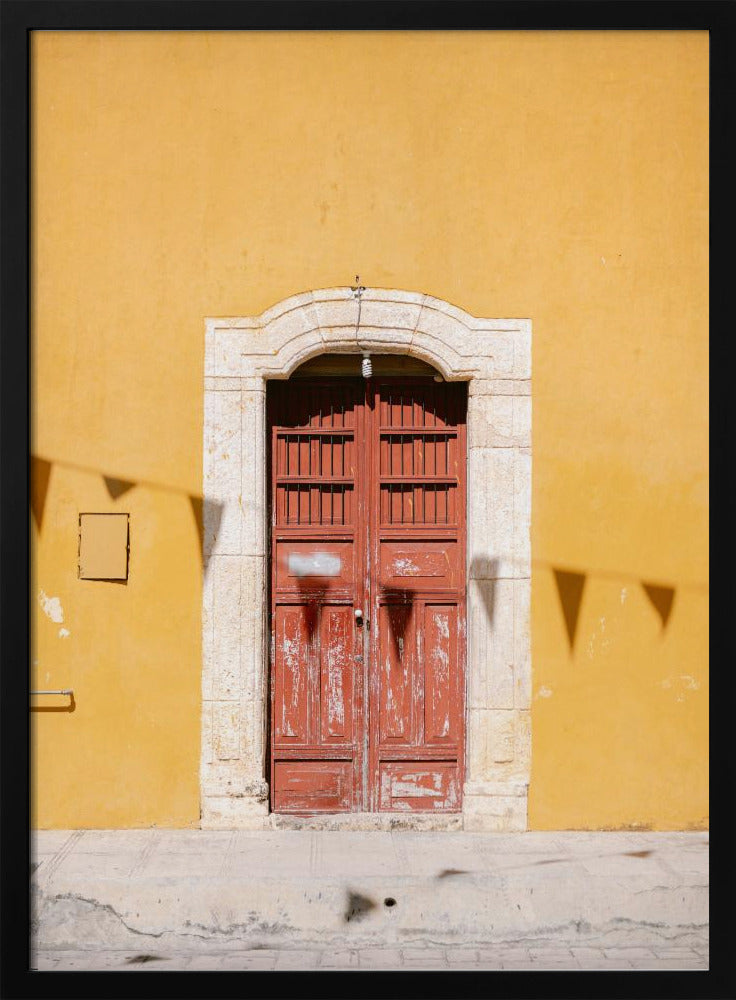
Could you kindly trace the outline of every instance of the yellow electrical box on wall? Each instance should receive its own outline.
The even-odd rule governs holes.
[[[128,574],[129,515],[125,513],[118,514],[84,513],[79,517],[79,578],[94,580],[127,580]]]

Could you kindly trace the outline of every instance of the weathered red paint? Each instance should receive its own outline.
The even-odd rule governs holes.
[[[270,384],[268,398],[272,469],[271,486],[271,792],[274,811],[297,813],[367,811],[459,811],[464,773],[465,713],[465,384],[438,383],[427,377],[384,377],[368,379],[324,378]]]

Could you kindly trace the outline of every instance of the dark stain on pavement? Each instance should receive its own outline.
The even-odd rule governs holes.
[[[369,911],[376,908],[377,904],[371,899],[361,894],[350,891],[348,893],[347,906],[343,918],[345,922],[358,921],[363,919]]]
[[[448,868],[443,870],[435,877],[439,879],[468,873],[466,870],[462,870],[453,868]]]
[[[126,964],[139,964],[154,961],[162,961],[167,960],[162,956],[147,954],[144,953],[132,956],[126,959]]]
[[[640,850],[642,851],[637,851],[623,852],[625,856],[635,857],[640,858],[645,858],[651,855],[654,852],[651,850]]]

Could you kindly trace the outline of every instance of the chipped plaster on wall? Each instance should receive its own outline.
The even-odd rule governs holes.
[[[419,358],[436,367],[447,381],[468,381],[468,479],[476,485],[468,498],[468,608],[468,678],[467,775],[463,800],[462,826],[472,830],[526,830],[531,743],[530,728],[531,665],[529,612],[531,576],[530,539],[531,489],[531,321],[476,318],[450,304],[427,295],[387,289],[366,289],[359,304],[350,288],[335,288],[294,295],[255,317],[207,319],[205,344],[204,497],[223,512],[218,524],[205,522],[204,543],[201,797],[202,827],[260,827],[280,823],[269,813],[266,774],[267,666],[267,542],[265,403],[266,379],[287,379],[300,364],[321,353],[400,353]],[[363,816],[361,825],[381,825],[383,817]]]
[[[53,622],[59,624],[64,621],[63,611],[59,597],[48,597],[41,588],[38,597],[39,603],[47,617]]]

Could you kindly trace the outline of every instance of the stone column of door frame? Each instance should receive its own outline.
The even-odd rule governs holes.
[[[531,757],[531,682],[530,611],[531,571],[530,534],[531,492],[531,402],[529,379],[478,379],[470,383],[468,413],[468,538],[468,731],[466,780],[463,806],[465,830],[525,830],[527,826],[527,797]]]
[[[531,321],[480,319],[431,296],[402,291],[366,288],[359,299],[352,288],[333,288],[292,296],[256,317],[206,320],[204,440],[204,539],[201,812],[201,826],[255,828],[268,825],[268,787],[265,777],[267,702],[267,547],[265,389],[267,379],[285,379],[308,358],[327,352],[407,353],[435,366],[448,381],[468,381],[468,614],[467,771],[463,802],[463,826],[476,830],[525,830],[530,760],[530,704],[531,666],[529,629],[530,567],[529,529],[531,497]]]
[[[221,377],[205,377],[205,422],[203,524],[203,630],[201,798],[201,826],[262,828],[268,815],[268,785],[264,778],[267,684],[266,664],[267,656],[267,558],[265,458],[265,382],[259,378]]]

